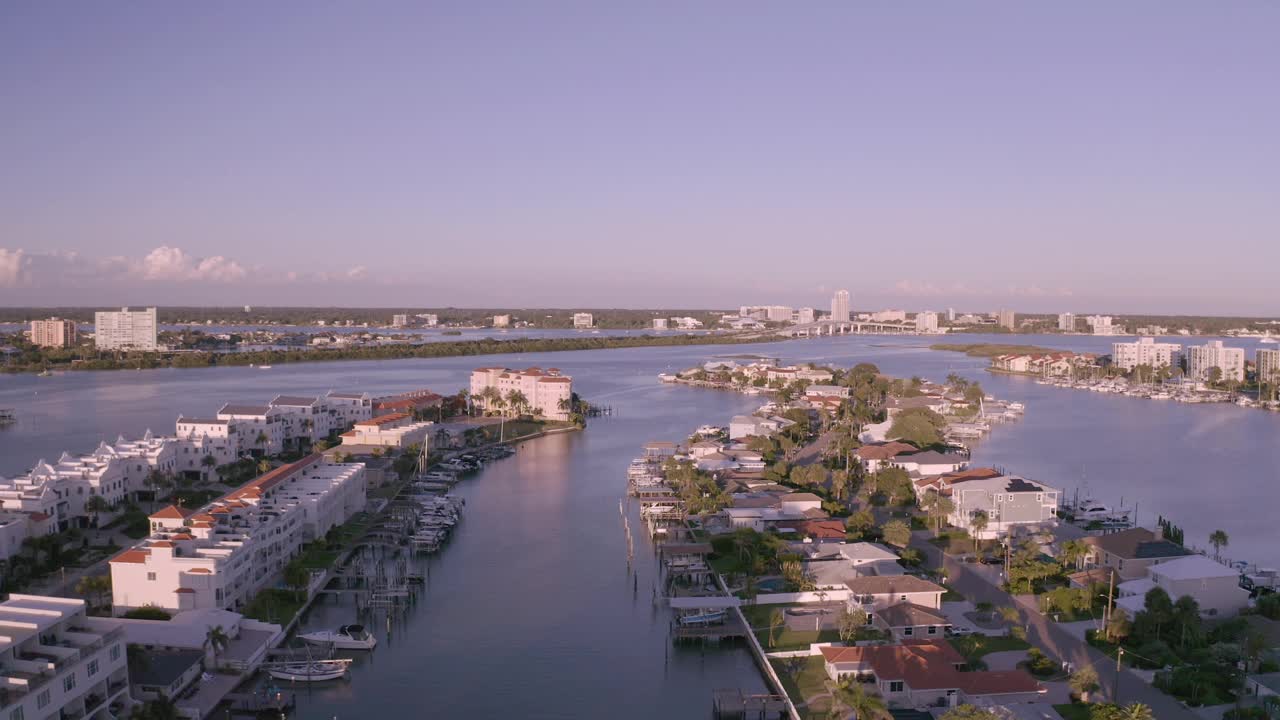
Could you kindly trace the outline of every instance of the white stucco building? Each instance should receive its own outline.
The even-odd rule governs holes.
[[[572,319],[574,328],[593,328],[594,322],[592,313],[580,312],[575,312]]]
[[[304,543],[320,537],[365,507],[364,465],[357,463],[331,463],[314,454],[295,463],[276,468],[228,495],[196,511],[171,505],[150,515],[152,535],[110,560],[114,607],[119,612],[149,604],[172,611],[212,608],[236,610],[244,606],[258,591],[275,583],[287,562],[296,555]]]
[[[1189,346],[1186,351],[1187,367],[1187,376],[1195,381],[1204,382],[1209,380],[1213,368],[1218,368],[1221,372],[1221,379],[1242,382],[1245,377],[1245,351],[1241,348],[1226,347],[1222,341],[1210,341],[1202,346]]]
[[[516,370],[500,367],[476,368],[471,374],[470,393],[473,403],[478,407],[488,410],[487,388],[493,388],[499,393],[505,402],[511,392],[516,391],[523,395],[530,411],[535,415],[554,420],[567,421],[571,415],[572,379],[555,368],[544,370],[534,367],[523,370]]]
[[[113,717],[108,706],[126,696],[129,685],[124,633],[118,621],[88,616],[83,600],[31,595],[13,594],[0,605],[0,624],[4,629],[0,644],[0,682],[5,690],[0,695],[0,718],[7,720],[37,720],[45,718],[86,718],[90,720],[105,720]]]
[[[1134,342],[1112,343],[1112,364],[1125,371],[1131,370],[1140,365],[1145,365],[1155,368],[1166,366],[1176,367],[1180,364],[1182,347],[1174,343],[1159,343],[1150,337],[1144,337]]]
[[[343,445],[388,447],[403,449],[415,444],[421,445],[426,450],[435,423],[425,421],[416,423],[411,416],[405,413],[392,413],[354,423],[353,429],[341,435]]]
[[[131,311],[126,307],[118,311],[99,311],[95,313],[95,347],[100,350],[126,350],[155,351],[157,347],[157,332],[156,309],[153,307],[138,311]]]

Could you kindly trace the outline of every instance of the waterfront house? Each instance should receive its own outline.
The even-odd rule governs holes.
[[[846,399],[850,397],[850,389],[844,386],[817,384],[806,387],[805,392],[806,397],[813,398],[826,397],[831,398]]]
[[[894,645],[849,646],[826,646],[820,648],[827,676],[835,682],[848,675],[873,682],[877,693],[893,706],[922,707],[951,707],[967,703],[1003,703],[1028,702],[1037,699],[1045,690],[1037,681],[1024,671],[993,672],[989,671],[961,672],[966,660],[948,643],[941,640],[912,641]]]
[[[676,455],[679,447],[676,443],[668,441],[650,441],[643,446],[643,456],[647,459],[653,461],[663,461]]]
[[[1083,542],[1089,546],[1089,551],[1084,561],[1086,567],[1114,568],[1120,580],[1130,580],[1145,577],[1150,567],[1156,564],[1191,555],[1189,550],[1164,538],[1161,531],[1154,531],[1143,528],[1134,528],[1114,533],[1083,538]]]
[[[487,389],[492,388],[500,394],[503,400],[502,408],[506,407],[505,403],[512,392],[518,392],[523,395],[529,412],[536,416],[552,420],[565,421],[569,419],[572,394],[572,378],[564,375],[556,368],[541,369],[534,367],[519,371],[501,367],[486,367],[473,370],[470,383],[470,396],[473,404],[483,409],[500,409],[488,408]]]
[[[895,639],[943,638],[951,623],[940,610],[908,602],[902,602],[879,609],[871,614],[869,619],[873,627],[890,632]]]
[[[114,717],[108,710],[113,703],[128,703],[129,676],[126,657],[124,633],[117,620],[88,616],[83,600],[31,595],[13,594],[0,605],[0,625],[4,626],[4,641],[0,648],[0,676],[5,690],[0,695],[0,717],[10,720],[49,718],[83,718],[98,720]]]
[[[918,496],[922,501],[928,492],[936,492],[951,498],[954,508],[947,521],[958,528],[971,529],[971,520],[979,512],[984,513],[988,519],[987,528],[979,533],[980,538],[988,539],[1006,535],[1017,529],[1035,530],[1053,526],[1057,521],[1056,515],[1061,499],[1061,491],[1043,483],[1016,476],[1007,476],[992,468],[972,468],[967,470],[921,479],[914,482]]]
[[[892,576],[862,576],[848,580],[845,584],[850,591],[849,604],[853,608],[871,612],[903,602],[908,602],[928,608],[940,609],[942,595],[947,591],[944,587],[922,578],[906,575],[894,575]]]
[[[1196,600],[1204,616],[1231,616],[1248,606],[1249,593],[1239,585],[1239,572],[1204,556],[1194,554],[1149,566],[1147,577],[1124,582],[1117,586],[1118,598],[1115,603],[1130,613],[1130,617],[1145,608],[1145,594],[1155,587],[1163,588],[1173,601],[1185,595]]]
[[[920,452],[918,448],[913,445],[898,441],[889,441],[885,442],[874,442],[863,445],[855,450],[854,454],[861,463],[865,471],[869,473],[876,472],[894,458],[900,455],[916,453]]]
[[[924,451],[898,454],[884,461],[888,466],[900,468],[913,477],[921,477],[941,475],[961,471],[969,466],[969,456],[956,453],[944,453],[931,450]]]
[[[729,427],[729,440],[737,440],[752,437],[769,437],[778,431],[783,425],[778,419],[766,418],[750,415],[738,415],[731,419]]]
[[[941,414],[945,414],[950,410],[951,404],[945,397],[924,395],[920,396],[903,398],[891,397],[884,403],[884,409],[888,418],[892,419],[900,412],[910,409],[926,409]]]

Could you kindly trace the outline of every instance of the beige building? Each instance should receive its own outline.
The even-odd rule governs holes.
[[[572,394],[572,380],[555,368],[544,370],[534,367],[519,371],[500,367],[487,367],[474,370],[471,377],[470,395],[475,406],[488,410],[506,407],[505,403],[512,392],[522,393],[531,413],[548,419],[565,421],[569,419]],[[490,409],[490,387],[501,395],[503,404]]]
[[[355,423],[352,430],[341,435],[343,446],[373,446],[403,449],[415,444],[426,448],[434,424],[430,422],[415,422],[412,416],[406,413],[390,413]]]
[[[1222,380],[1243,381],[1245,374],[1245,351],[1241,348],[1226,347],[1222,341],[1210,341],[1202,346],[1191,346],[1187,348],[1187,376],[1196,381],[1209,381],[1213,367],[1220,370]]]
[[[46,320],[34,320],[31,324],[31,344],[42,347],[68,347],[76,345],[80,336],[75,322],[54,317]]]
[[[157,347],[157,331],[156,308],[152,307],[139,311],[131,311],[126,307],[118,311],[100,311],[95,313],[95,346],[101,350],[126,350],[155,351]]]
[[[579,312],[573,314],[573,326],[576,328],[590,328],[594,326],[594,321],[592,313]]]
[[[1257,377],[1262,382],[1275,384],[1280,382],[1280,349],[1258,349],[1256,356]]]
[[[511,317],[509,314],[503,314],[493,316],[493,327],[500,328],[510,327]]]

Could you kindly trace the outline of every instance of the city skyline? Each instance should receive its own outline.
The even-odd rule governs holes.
[[[16,171],[0,176],[0,305],[196,305],[200,304],[626,307],[733,307],[747,301],[826,307],[835,288],[851,287],[859,308],[1009,307],[1025,312],[1280,315],[1274,291],[1280,150],[1269,129],[1280,124],[1280,99],[1267,90],[1280,55],[1270,35],[1280,8],[1253,2],[1237,13],[1148,2],[1125,6],[939,8],[924,16],[901,7],[814,6],[806,9],[709,5],[683,10],[678,24],[659,8],[484,9],[397,6],[379,14],[334,7],[202,8],[141,3],[124,8],[26,6],[0,10],[0,88],[12,107],[0,145]]]

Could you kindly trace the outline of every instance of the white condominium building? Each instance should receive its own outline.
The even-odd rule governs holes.
[[[1076,328],[1076,316],[1072,313],[1063,313],[1058,316],[1057,326],[1060,331],[1069,332],[1074,332]]]
[[[555,420],[569,420],[572,394],[572,381],[570,377],[562,375],[558,369],[552,368],[545,371],[535,367],[517,371],[500,367],[474,369],[471,376],[470,393],[473,403],[482,408],[489,409],[489,388],[496,390],[505,404],[512,392],[518,392],[523,395],[529,411],[533,414]]]
[[[240,404],[228,403],[218,410],[217,419],[236,421],[234,424],[240,436],[241,449],[245,452],[255,451],[264,455],[273,455],[282,452],[286,438],[285,417],[286,413],[285,409],[262,405]]]
[[[1133,342],[1112,344],[1112,364],[1120,369],[1128,371],[1140,365],[1145,365],[1155,368],[1165,366],[1176,367],[1180,364],[1182,347],[1178,344],[1170,343],[1157,343],[1154,338],[1145,337]]]
[[[494,315],[492,323],[494,327],[504,328],[509,326],[511,322],[511,316],[508,314],[504,314],[500,315]]]
[[[331,463],[316,454],[273,470],[228,495],[195,511],[172,505],[150,515],[152,535],[110,560],[114,607],[118,613],[149,604],[172,611],[212,608],[236,610],[244,606],[257,592],[278,582],[280,572],[306,542],[321,537],[365,507],[365,467],[359,463]]]
[[[119,311],[100,311],[95,313],[95,347],[101,350],[128,350],[155,351],[157,347],[157,330],[156,311],[154,307],[139,311],[131,311],[126,307]]]
[[[1104,336],[1123,334],[1124,329],[1123,326],[1114,325],[1112,316],[1102,316],[1094,315],[1086,318],[1086,324],[1090,327],[1092,334]]]
[[[4,690],[0,695],[0,718],[7,720],[36,720],[60,718],[82,718],[86,720],[105,720],[116,717],[108,710],[112,704],[127,698],[129,687],[125,634],[120,621],[88,616],[83,600],[33,595],[13,594],[0,605],[0,625],[4,627],[0,651],[0,677]]]
[[[936,333],[938,330],[938,317],[936,313],[929,311],[917,313],[915,320],[916,333]]]
[[[834,295],[831,302],[831,320],[837,322],[848,322],[850,319],[850,293],[846,290],[838,290]]]
[[[1221,380],[1243,381],[1245,376],[1245,351],[1241,348],[1225,347],[1222,341],[1210,341],[1202,346],[1191,346],[1187,348],[1187,375],[1195,381],[1209,381],[1212,369],[1216,367],[1221,371]]]
[[[390,447],[403,449],[415,444],[422,446],[424,452],[427,448],[434,423],[430,422],[415,422],[410,414],[399,412],[383,415],[355,423],[352,430],[342,434],[342,445]]]
[[[906,312],[902,310],[887,309],[881,311],[875,312],[870,315],[871,322],[906,322]]]
[[[330,391],[324,397],[334,418],[335,427],[348,427],[359,421],[370,419],[373,415],[373,397],[368,393],[341,393]]]
[[[1280,349],[1258,349],[1256,356],[1257,377],[1262,382],[1274,384],[1280,383]]]
[[[665,318],[654,318],[652,321],[652,328],[655,330],[668,330],[668,320]]]
[[[32,320],[31,325],[31,344],[42,347],[69,347],[77,344],[79,336],[77,326],[74,321],[61,319],[56,317],[45,320]]]
[[[794,313],[792,320],[795,324],[810,324],[815,322],[817,318],[817,313],[815,309],[811,307],[798,308]]]
[[[593,316],[591,313],[579,312],[573,314],[573,326],[576,328],[591,328],[594,324]]]

